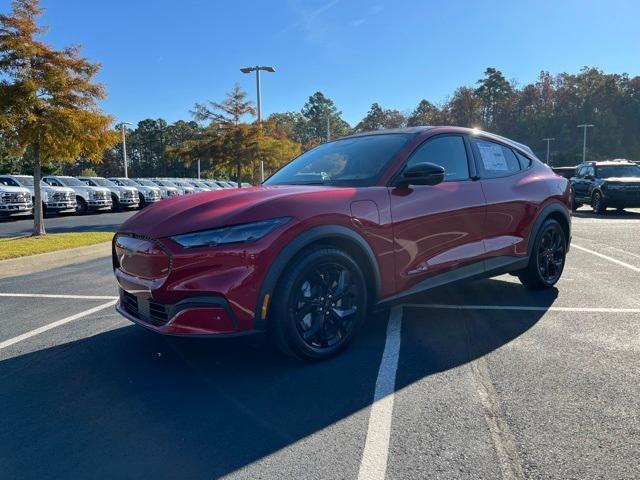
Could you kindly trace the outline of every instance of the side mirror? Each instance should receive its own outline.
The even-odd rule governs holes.
[[[413,165],[404,171],[398,183],[401,185],[436,185],[444,181],[445,171],[444,167],[428,162],[424,162]]]

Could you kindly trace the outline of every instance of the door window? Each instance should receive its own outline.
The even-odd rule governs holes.
[[[530,159],[521,154],[517,152],[515,152],[518,160],[520,164],[521,169],[524,170],[530,167],[532,162]]]
[[[407,163],[407,167],[420,163],[428,162],[444,167],[445,171],[444,181],[456,181],[469,179],[469,170],[467,156],[463,138],[460,136],[439,136],[427,141],[419,146],[413,153]]]
[[[483,177],[488,178],[494,178],[508,176],[518,172],[521,168],[518,159],[512,150],[498,143],[482,139],[472,138],[471,140],[475,147],[480,161],[480,167]]]

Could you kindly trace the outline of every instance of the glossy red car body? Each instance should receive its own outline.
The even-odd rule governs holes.
[[[219,190],[164,200],[143,210],[123,224],[114,240],[114,271],[121,289],[118,311],[133,321],[161,333],[181,335],[229,335],[266,330],[270,311],[269,301],[276,287],[279,276],[296,254],[310,245],[319,243],[333,245],[349,252],[363,269],[375,303],[388,302],[409,294],[456,280],[512,271],[527,265],[532,236],[545,218],[556,218],[570,239],[570,187],[566,179],[556,175],[521,145],[493,135],[456,127],[408,128],[414,135],[373,186],[354,188],[315,186],[271,186]],[[484,138],[501,144],[529,157],[531,166],[514,174],[499,178],[480,178],[477,174],[468,180],[444,182],[433,186],[393,187],[390,182],[417,146],[435,136],[451,134]],[[291,217],[289,222],[256,241],[246,243],[185,249],[169,238],[174,235],[232,225],[236,225],[284,216]],[[476,155],[468,151],[471,171],[478,160]]]

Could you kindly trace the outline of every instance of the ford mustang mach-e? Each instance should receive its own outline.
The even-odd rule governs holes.
[[[537,289],[552,287],[561,277],[571,237],[570,208],[571,193],[568,180],[556,175],[523,145],[492,134],[456,127],[418,127],[358,134],[321,145],[299,156],[258,187],[216,190],[168,199],[141,211],[122,225],[113,242],[113,267],[121,291],[117,311],[134,322],[160,333],[187,336],[227,336],[266,331],[282,351],[307,359],[324,359],[343,349],[367,321],[367,312],[374,307],[396,302],[409,295],[460,280],[514,272],[526,287]]]

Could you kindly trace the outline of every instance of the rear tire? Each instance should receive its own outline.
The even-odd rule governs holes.
[[[365,318],[368,294],[364,275],[354,259],[343,251],[332,248],[320,248],[315,250],[307,251],[295,259],[283,273],[279,281],[271,303],[272,307],[269,317],[269,329],[271,337],[277,348],[284,353],[306,360],[322,360],[332,357],[344,349],[351,342]]]
[[[591,205],[594,213],[598,214],[602,214],[606,213],[606,204],[600,192],[597,191],[593,193],[592,198]]]
[[[566,258],[567,242],[565,233],[561,226],[556,220],[548,219],[543,224],[536,236],[528,266],[517,274],[522,284],[528,288],[536,290],[544,289],[552,287],[560,279],[565,263]]]

